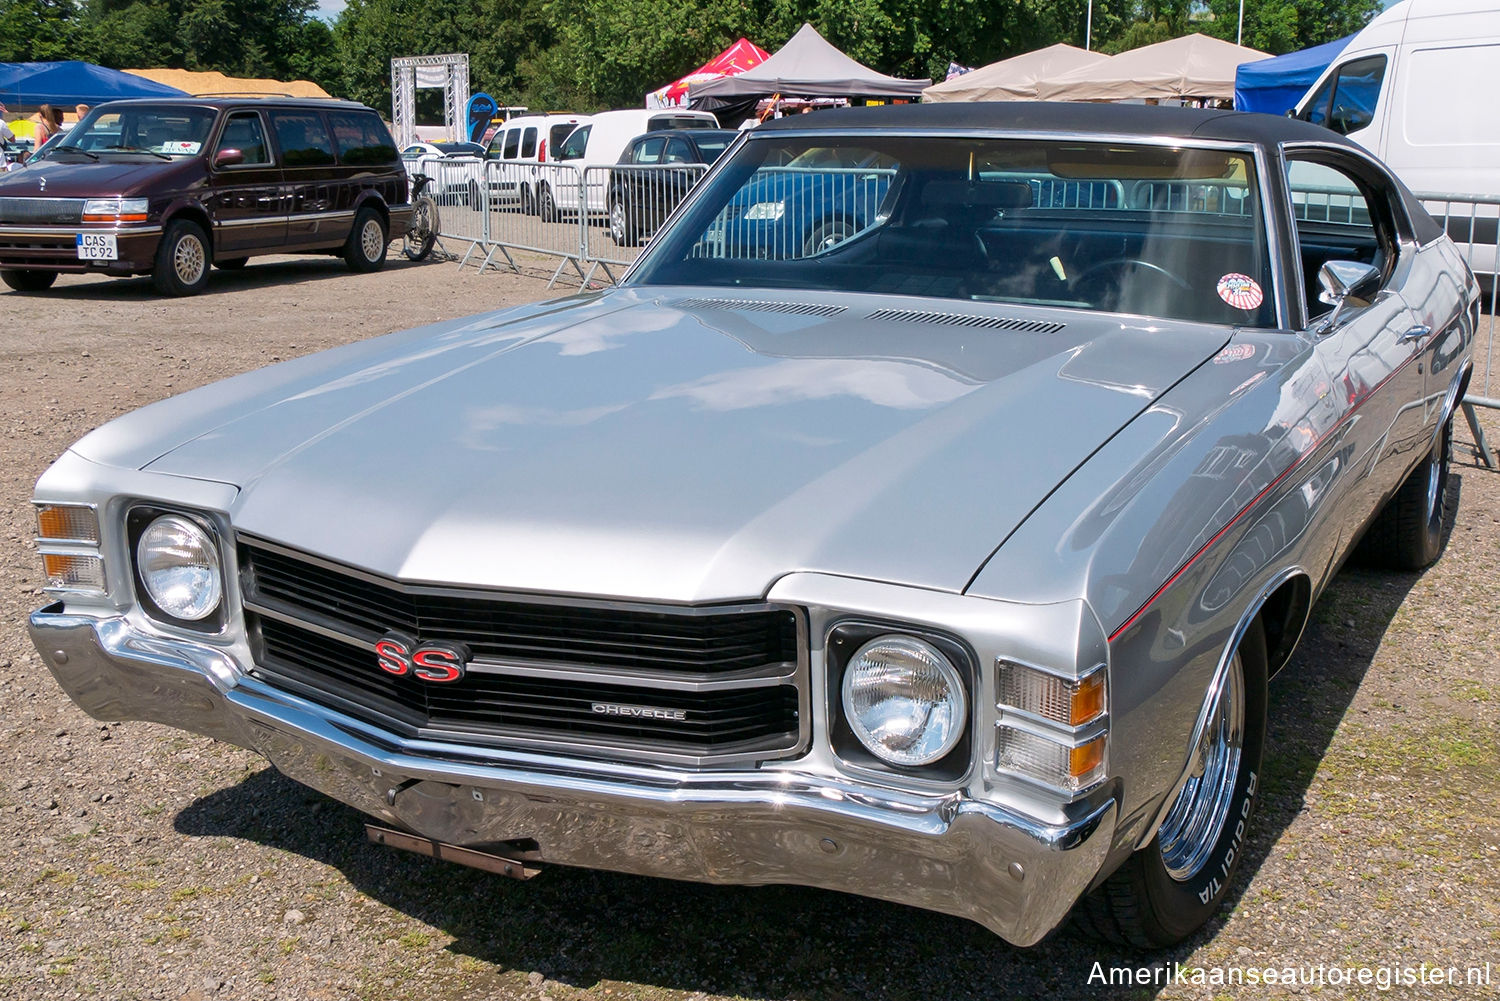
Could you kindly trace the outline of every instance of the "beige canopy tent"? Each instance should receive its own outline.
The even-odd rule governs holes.
[[[1036,100],[1038,83],[1071,71],[1109,61],[1110,57],[1096,51],[1088,51],[1062,42],[1044,48],[995,62],[927,88],[921,93],[926,102],[967,101]]]
[[[266,94],[310,98],[328,98],[332,96],[318,85],[308,80],[282,81],[267,79],[230,77],[215,71],[192,71],[180,69],[158,68],[154,69],[129,69],[125,72],[176,88],[196,96],[212,94]]]
[[[1232,100],[1236,70],[1243,63],[1269,58],[1269,54],[1199,34],[1187,36],[1126,51],[1096,65],[1083,67],[1040,82],[1037,95],[1043,100],[1096,101],[1191,98]]]

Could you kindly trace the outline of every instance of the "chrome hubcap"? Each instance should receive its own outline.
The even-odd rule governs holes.
[[[173,265],[177,277],[184,285],[192,285],[200,280],[206,268],[207,256],[202,242],[195,236],[187,235],[178,241],[173,253]]]
[[[1165,867],[1173,879],[1180,882],[1190,880],[1199,873],[1207,861],[1225,826],[1239,775],[1244,736],[1245,695],[1243,667],[1237,651],[1212,695],[1204,744],[1199,750],[1200,764],[1188,779],[1158,831],[1158,842]]]
[[[368,219],[365,223],[361,233],[361,241],[362,249],[367,259],[371,261],[378,259],[383,245],[383,235],[378,221],[374,219]]]

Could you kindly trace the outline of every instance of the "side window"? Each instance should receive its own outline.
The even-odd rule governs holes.
[[[667,145],[664,162],[674,164],[684,164],[692,161],[692,154],[686,142],[679,138],[674,138]]]
[[[243,156],[240,166],[267,165],[272,161],[260,116],[255,112],[238,112],[227,117],[215,153],[228,149],[239,150]]]
[[[636,148],[633,162],[639,164],[656,164],[661,162],[665,140],[661,138],[652,138],[642,141]]]
[[[1301,116],[1305,120],[1345,135],[1366,128],[1372,123],[1387,65],[1387,58],[1383,53],[1348,62],[1336,69],[1305,107]]]
[[[284,165],[288,167],[332,165],[335,161],[332,142],[320,116],[311,112],[271,111],[270,115],[272,127],[282,153]]]
[[[536,152],[537,138],[537,129],[533,126],[525,129],[521,145],[521,158],[529,158],[535,156]]]
[[[508,129],[505,135],[503,154],[503,158],[508,159],[514,159],[518,156],[521,134],[521,129]]]
[[[589,135],[591,131],[591,126],[585,125],[578,128],[572,132],[559,151],[558,160],[568,160],[581,159],[585,154]]]
[[[1348,261],[1374,265],[1388,277],[1394,264],[1395,236],[1391,229],[1390,192],[1373,190],[1344,169],[1319,162],[1292,158],[1286,164],[1295,222],[1308,316],[1318,316],[1331,308],[1319,300],[1318,272],[1327,261]]]
[[[395,146],[383,124],[375,114],[368,112],[331,112],[329,118],[334,135],[339,161],[349,165],[383,165],[391,162],[396,156]]]
[[[555,151],[576,126],[576,122],[563,122],[551,126],[548,133],[548,147]]]

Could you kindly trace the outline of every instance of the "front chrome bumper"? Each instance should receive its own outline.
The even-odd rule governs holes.
[[[210,646],[142,633],[124,617],[69,614],[58,603],[32,613],[29,626],[33,641],[66,693],[93,717],[156,721],[231,742],[261,753],[285,775],[378,818],[436,841],[469,847],[532,838],[543,861],[669,878],[733,884],[797,884],[858,894],[971,918],[1016,945],[1033,945],[1060,923],[1103,866],[1117,821],[1115,802],[1109,799],[1069,825],[1049,827],[960,793],[921,795],[830,775],[778,770],[690,771],[644,766],[612,767],[536,754],[507,754],[404,740],[243,676],[228,654]]]

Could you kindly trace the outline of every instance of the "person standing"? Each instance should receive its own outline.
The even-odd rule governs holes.
[[[20,166],[18,154],[10,148],[16,138],[15,134],[3,117],[8,112],[3,103],[0,103],[0,149],[0,172],[8,171]]]
[[[39,123],[34,136],[34,149],[40,149],[42,145],[54,135],[61,131],[62,119],[61,110],[43,102],[40,106],[38,114]]]

